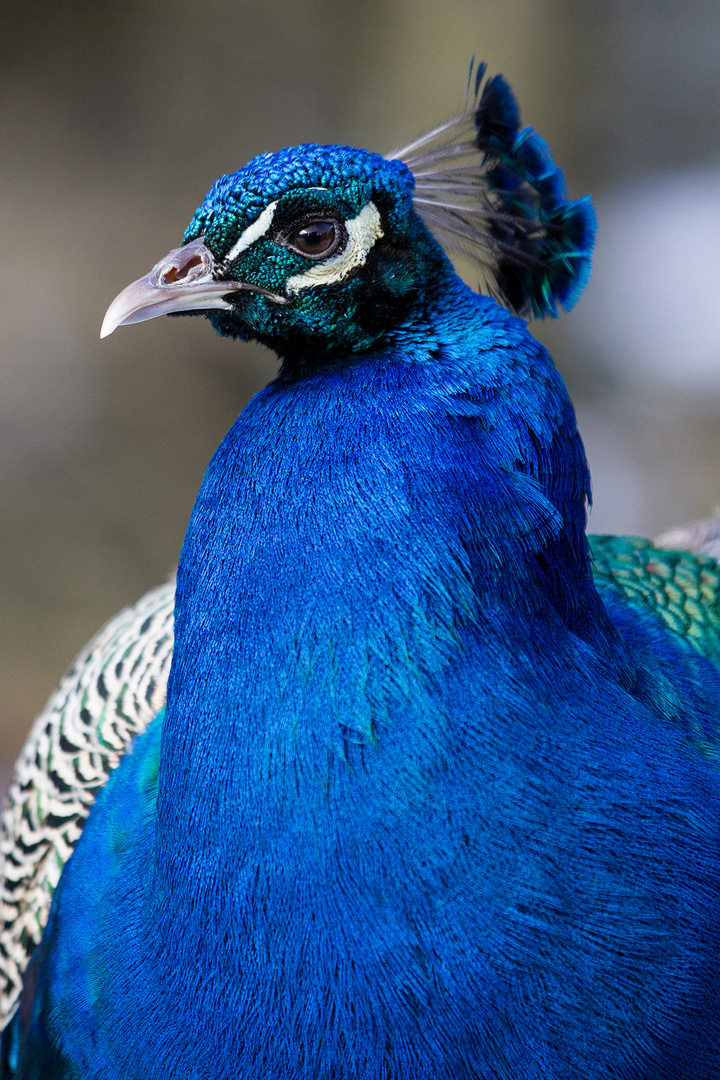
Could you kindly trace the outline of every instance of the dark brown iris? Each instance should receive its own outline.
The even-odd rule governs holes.
[[[340,230],[336,222],[329,220],[320,220],[306,223],[292,232],[287,239],[288,245],[304,255],[314,258],[326,257],[339,247],[341,236]]]

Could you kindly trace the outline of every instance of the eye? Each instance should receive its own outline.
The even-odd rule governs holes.
[[[319,258],[328,256],[337,250],[341,243],[343,235],[338,223],[332,220],[318,220],[307,222],[296,228],[287,235],[286,242],[290,247],[302,254],[311,258]]]

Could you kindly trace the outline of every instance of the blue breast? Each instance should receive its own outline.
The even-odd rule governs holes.
[[[649,664],[685,664],[682,654],[651,627],[620,613],[611,623],[591,583],[583,528],[587,472],[570,404],[548,357],[520,322],[456,282],[386,349],[331,362],[313,374],[279,379],[250,403],[210,464],[187,533],[178,576],[175,648],[166,711],[136,743],[102,793],[63,877],[31,978],[37,986],[21,1076],[264,1078],[271,1080],[457,1080],[463,1078],[711,1078],[719,1067],[718,986],[706,977],[718,948],[718,771],[689,733],[720,705],[718,673],[701,658],[687,669],[681,729],[671,702],[650,691]]]

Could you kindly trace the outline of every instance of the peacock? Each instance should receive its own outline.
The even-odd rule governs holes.
[[[212,186],[177,248],[115,298],[102,331],[161,315],[204,315],[220,335],[268,344],[282,360],[279,374],[244,410],[210,461],[184,539],[176,577],[112,620],[79,657],[34,727],[15,773],[3,821],[2,1075],[20,1080],[143,1080],[173,1077],[222,1080],[707,1080],[720,1076],[720,627],[718,562],[681,536],[674,551],[640,538],[586,537],[589,473],[568,394],[545,349],[529,333],[526,320],[571,308],[588,277],[595,222],[589,199],[569,200],[546,143],[526,126],[506,80],[476,67],[462,114],[387,157],[343,146],[302,145],[262,155]],[[475,263],[482,288],[475,292],[458,277],[449,258],[458,252]]]

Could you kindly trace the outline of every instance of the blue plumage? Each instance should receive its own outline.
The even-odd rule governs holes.
[[[720,679],[716,667],[659,622],[594,587],[584,526],[589,477],[569,398],[550,359],[520,320],[463,284],[413,206],[413,177],[405,165],[348,148],[310,146],[264,156],[214,186],[177,250],[114,303],[108,325],[167,311],[203,310],[221,333],[265,340],[284,358],[281,373],[242,413],[208,467],[188,528],[178,570],[174,651],[165,712],[136,741],[100,795],[58,887],[45,936],[31,963],[5,1052],[18,1078],[264,1078],[268,1080],[577,1079],[711,1080],[720,1071],[720,1007],[716,960],[720,906],[720,792],[716,756]],[[560,181],[538,137],[520,134],[508,155],[534,177],[579,251],[587,241],[589,210],[563,212]],[[478,121],[504,170],[504,134],[518,127],[505,83],[490,81]],[[571,299],[586,273],[581,260],[552,261],[564,240],[534,256],[548,263],[546,306]],[[509,202],[522,220],[526,202],[512,191]]]

